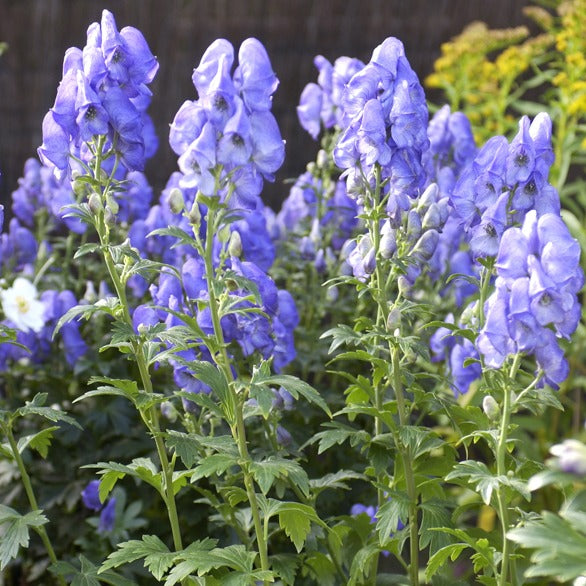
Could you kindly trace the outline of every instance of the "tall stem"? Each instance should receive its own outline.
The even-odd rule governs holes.
[[[14,458],[17,464],[21,477],[24,488],[32,510],[35,511],[40,510],[33,490],[31,481],[21,456],[10,425],[8,425],[6,431],[7,438]],[[41,525],[35,528],[41,539],[47,551],[50,560],[54,565],[58,561],[50,540],[46,531],[45,527]],[[58,575],[57,580],[60,585],[66,586],[66,582],[63,576]]]
[[[174,547],[177,552],[183,549],[173,485],[173,468],[170,463],[164,442],[160,434],[159,415],[154,404],[145,412],[141,410],[141,416],[153,436],[163,475],[162,497],[166,505],[173,538]],[[133,323],[130,313],[125,286],[118,272],[109,247],[109,229],[105,221],[103,212],[99,212],[96,221],[96,228],[103,252],[103,257],[111,280],[122,307],[122,318],[124,322],[132,327]],[[138,343],[134,343],[132,349],[139,371],[143,387],[146,393],[153,393],[152,383],[147,363],[141,347]],[[99,142],[97,150],[94,172],[96,178],[100,178],[102,157],[103,142]],[[110,178],[102,186],[103,191],[99,194],[103,199],[110,188]]]
[[[521,358],[521,353],[516,354],[507,380],[504,385],[503,392],[502,418],[497,447],[496,459],[497,463],[497,476],[506,476],[507,472],[506,467],[506,457],[508,433],[511,411],[511,392],[510,383],[515,377],[520,366]],[[503,545],[502,558],[499,581],[499,586],[506,586],[509,567],[511,543],[507,538],[507,533],[509,529],[508,505],[502,485],[499,485],[497,496],[499,515],[501,525]],[[516,578],[512,574],[512,583],[516,585]]]
[[[267,541],[266,541],[253,479],[249,469],[251,458],[247,447],[246,432],[243,414],[243,404],[239,397],[235,395],[234,402],[236,406],[235,421],[230,424],[232,434],[238,447],[246,492],[251,509],[256,538],[261,570],[269,571],[269,567]],[[218,300],[216,296],[214,279],[215,273],[212,256],[215,221],[214,209],[209,206],[206,221],[206,239],[204,251],[204,258],[209,299],[209,305],[215,337],[219,345],[219,356],[214,356],[214,360],[223,371],[229,383],[235,382],[223,335],[219,313]],[[235,393],[233,384],[229,384],[230,393]]]
[[[412,586],[418,586],[419,582],[419,561],[418,557],[419,551],[417,507],[417,494],[413,468],[411,458],[411,451],[410,446],[405,446],[400,450],[403,464],[407,493],[409,501],[409,520],[408,518],[410,541],[410,554],[409,573]],[[399,419],[401,427],[409,425],[409,413],[405,400],[401,376],[399,346],[394,346],[391,351],[393,374],[393,385],[397,402],[397,407],[399,415]]]

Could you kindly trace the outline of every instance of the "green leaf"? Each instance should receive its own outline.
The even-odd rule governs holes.
[[[318,455],[322,453],[334,445],[340,444],[349,439],[351,440],[351,445],[354,446],[360,443],[365,443],[369,441],[370,437],[366,431],[357,429],[337,422],[333,422],[322,425],[331,429],[317,433],[307,443],[313,443],[319,441]]]
[[[341,470],[334,473],[330,473],[318,479],[311,479],[309,483],[312,490],[316,495],[326,489],[343,490],[349,490],[350,488],[347,483],[347,481],[354,480],[362,480],[366,478],[363,474],[349,470]]]
[[[399,522],[406,523],[408,518],[409,510],[409,502],[407,497],[401,493],[397,492],[386,502],[379,508],[376,515],[377,519],[376,528],[379,538],[379,544],[382,546],[389,538],[389,536],[397,532]]]
[[[576,526],[566,518],[546,510],[541,519],[527,522],[525,526],[511,530],[507,535],[508,538],[526,548],[535,549],[531,556],[532,565],[527,571],[527,577],[548,576],[563,581],[569,581],[586,574],[586,526],[582,515],[580,524]]]
[[[43,406],[47,398],[47,393],[37,393],[32,401],[28,402],[22,407],[16,410],[15,414],[20,417],[25,417],[29,415],[37,415],[53,422],[63,422],[73,426],[81,430],[82,428],[75,419],[74,419],[61,410]]]
[[[264,460],[252,462],[250,466],[250,471],[264,494],[266,495],[276,478],[290,478],[293,483],[307,496],[309,496],[309,481],[306,473],[300,465],[293,461],[276,456],[271,456]]]
[[[425,573],[426,580],[430,580],[433,575],[437,573],[438,570],[444,566],[448,559],[455,561],[463,550],[469,547],[467,544],[459,543],[455,543],[444,547],[433,554],[427,563],[427,567]]]
[[[333,586],[336,584],[335,580],[336,572],[335,567],[331,559],[323,553],[318,551],[309,551],[304,561],[304,565],[309,567],[315,576],[315,583],[321,586]]]
[[[167,447],[173,450],[179,457],[186,468],[191,468],[195,462],[199,460],[202,456],[201,451],[201,442],[188,434],[174,430],[168,430],[165,440]]]
[[[484,462],[479,462],[472,460],[467,460],[462,462],[457,463],[454,468],[445,478],[446,481],[457,479],[466,479],[468,484],[473,484],[476,490],[481,496],[483,501],[486,505],[490,504],[493,491],[499,486],[499,478],[492,474]]]
[[[286,535],[290,538],[296,548],[299,554],[303,548],[306,539],[311,529],[311,523],[309,519],[295,510],[285,510],[279,512],[279,525],[284,530]]]
[[[85,243],[80,246],[75,253],[73,257],[74,260],[80,258],[85,255],[90,254],[102,249],[101,245],[94,243]]]
[[[217,453],[209,456],[196,467],[192,474],[191,481],[193,482],[201,478],[211,476],[215,474],[220,475],[224,473],[231,467],[238,465],[238,458],[234,455],[222,453]]]
[[[297,571],[300,561],[299,556],[291,554],[278,554],[270,556],[269,561],[270,566],[278,577],[280,578],[286,586],[294,586]]]
[[[12,559],[17,557],[20,547],[27,547],[29,543],[29,527],[38,528],[49,521],[40,510],[32,511],[23,516],[15,510],[5,505],[0,504],[0,572],[4,569]]]
[[[447,527],[451,528],[452,524],[449,506],[449,502],[437,500],[430,500],[421,502],[422,517],[420,529],[420,549],[423,550],[429,546],[430,555],[432,555],[449,544],[450,540],[445,533],[436,530]]]
[[[57,426],[51,426],[53,427],[46,428],[34,434],[22,437],[18,441],[18,450],[20,454],[28,447],[38,452],[42,458],[46,458],[48,453],[48,449],[50,446],[54,431],[61,429]]]
[[[233,394],[230,390],[228,382],[224,373],[213,363],[206,361],[185,361],[176,356],[176,360],[185,365],[194,372],[198,379],[209,386],[220,401],[224,408],[225,416],[229,423],[233,421],[235,416],[236,408],[235,402]]]
[[[113,316],[119,304],[119,300],[116,298],[109,298],[105,299],[102,299],[92,305],[84,304],[78,305],[71,308],[59,319],[52,334],[52,338],[54,339],[63,326],[67,323],[76,319],[82,319],[89,320],[90,317],[96,313],[105,312]]]
[[[445,446],[445,442],[440,438],[430,429],[412,426],[404,426],[399,431],[399,435],[401,440],[405,446],[409,446],[411,450],[411,457],[415,460],[420,457]]]
[[[290,502],[279,502],[272,510],[279,515],[279,525],[294,544],[298,553],[300,553],[311,528],[312,521],[327,529],[327,525],[320,519],[315,511],[312,507],[300,503]]]
[[[165,573],[173,564],[176,553],[170,551],[166,545],[156,535],[143,535],[141,540],[133,540],[118,544],[119,549],[109,555],[107,559],[97,571],[101,574],[109,569],[118,567],[124,564],[128,564],[140,559],[144,558],[144,565],[157,580],[161,580]]]
[[[268,372],[267,363],[265,362],[259,367],[254,367],[253,374],[251,380],[251,385],[264,385],[284,387],[296,400],[300,394],[308,401],[318,406],[331,417],[331,412],[327,404],[318,391],[305,382],[294,376],[281,374],[271,375]]]
[[[204,540],[192,542],[187,548],[175,554],[176,564],[168,575],[164,586],[171,586],[181,581],[188,576],[199,569],[217,542],[216,540],[205,538]],[[178,563],[176,562],[182,560]]]

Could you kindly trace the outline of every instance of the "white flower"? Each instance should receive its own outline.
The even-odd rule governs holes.
[[[45,309],[43,303],[37,298],[38,294],[34,285],[26,279],[20,277],[14,280],[13,287],[0,291],[0,297],[5,317],[13,323],[16,329],[26,332],[30,331],[39,332],[43,327],[45,322],[44,315]]]

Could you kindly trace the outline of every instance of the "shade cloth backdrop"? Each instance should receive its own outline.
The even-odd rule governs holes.
[[[152,86],[154,97],[150,108],[161,143],[159,152],[147,168],[148,178],[157,191],[163,187],[170,173],[177,169],[176,158],[168,145],[168,126],[183,100],[196,98],[190,75],[208,45],[218,37],[228,38],[237,48],[246,37],[255,36],[265,44],[280,84],[274,99],[274,112],[288,146],[286,161],[275,182],[265,190],[267,203],[276,206],[284,197],[288,188],[283,181],[302,172],[307,161],[314,159],[318,147],[299,126],[294,110],[305,83],[316,80],[313,57],[319,53],[331,60],[346,55],[368,61],[374,47],[390,35],[403,40],[410,63],[422,79],[430,72],[444,42],[460,32],[472,20],[481,20],[494,28],[528,24],[521,11],[527,0],[303,0],[0,0],[0,40],[8,43],[9,49],[0,59],[0,202],[6,204],[16,186],[26,159],[34,155],[41,142],[42,117],[53,104],[61,73],[63,54],[69,46],[84,47],[87,25],[99,20],[103,7],[113,12],[119,29],[130,24],[140,29],[160,63],[160,70]]]

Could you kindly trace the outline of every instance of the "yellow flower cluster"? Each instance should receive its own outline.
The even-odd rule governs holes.
[[[510,135],[516,133],[518,116],[523,113],[533,114],[539,109],[547,110],[554,121],[554,147],[557,161],[551,175],[560,189],[567,176],[575,153],[586,148],[585,124],[586,110],[586,0],[553,0],[551,12],[539,6],[526,7],[524,13],[544,32],[531,36],[525,26],[492,31],[484,23],[475,22],[441,47],[441,55],[434,64],[434,71],[425,81],[427,87],[442,90],[452,110],[461,110],[468,116],[474,129],[477,142],[481,144],[494,134]]]
[[[580,118],[586,114],[586,0],[574,0],[562,4],[559,9],[562,26],[556,36],[556,47],[561,56],[560,70],[553,80],[553,85],[559,89],[560,99],[560,104],[566,111],[566,115]]]
[[[427,87],[442,89],[445,93],[453,110],[461,109],[467,114],[475,131],[477,141],[480,143],[496,133],[504,135],[516,127],[516,117],[509,112],[509,106],[519,78],[530,68],[532,64],[553,42],[552,34],[544,34],[529,39],[529,30],[525,27],[491,30],[483,23],[476,22],[467,27],[462,33],[449,42],[442,45],[442,54],[435,63],[434,71],[426,80]],[[533,15],[534,20],[545,20],[546,16],[538,12]]]

